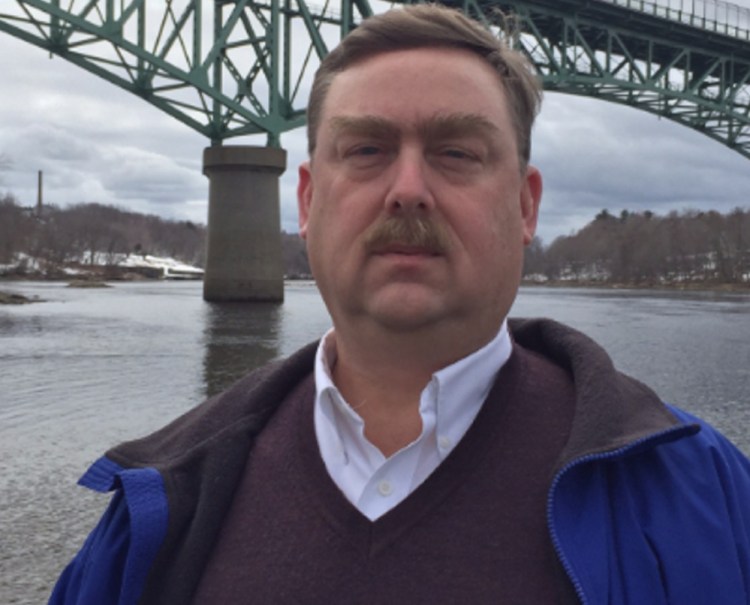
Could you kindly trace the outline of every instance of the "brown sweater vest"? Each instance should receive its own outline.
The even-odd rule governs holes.
[[[567,440],[574,407],[574,388],[566,371],[515,344],[513,355],[501,371],[482,409],[462,441],[430,477],[402,503],[372,523],[348,502],[328,475],[318,450],[313,427],[314,384],[310,376],[281,406],[257,440],[192,603],[197,604],[400,604],[441,603],[525,605],[579,602],[558,561],[547,530],[546,515],[547,495],[556,461]]]

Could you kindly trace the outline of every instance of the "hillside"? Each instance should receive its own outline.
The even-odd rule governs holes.
[[[737,208],[726,216],[716,212],[687,211],[660,216],[651,212],[635,213],[624,210],[618,217],[603,210],[586,226],[572,235],[558,238],[546,248],[536,239],[526,251],[524,274],[529,281],[614,285],[642,287],[659,286],[710,286],[729,285],[741,288],[750,287],[750,211]]]
[[[0,276],[53,279],[63,279],[82,274],[94,275],[107,279],[126,279],[134,277],[158,278],[170,273],[175,274],[199,276],[192,268],[201,268],[205,265],[206,227],[192,222],[171,220],[95,203],[81,204],[65,208],[46,206],[41,210],[23,207],[10,194],[0,198]],[[286,275],[294,277],[309,277],[309,268],[304,244],[297,234],[281,233]]]
[[[750,288],[750,210],[737,208],[730,213],[687,211],[660,216],[648,211],[639,213],[623,210],[618,217],[603,209],[588,225],[571,235],[557,238],[547,247],[536,237],[526,251],[523,275],[527,283],[550,283],[644,287],[661,286]],[[65,208],[45,206],[42,212],[20,206],[12,196],[0,197],[0,275],[15,277],[67,278],[75,271],[101,271],[104,277],[121,278],[134,266],[146,277],[161,277],[167,266],[184,265],[201,268],[205,263],[206,226],[192,222],[171,220],[95,203],[81,204]],[[285,275],[291,278],[310,278],[310,270],[304,241],[298,235],[281,232]],[[148,264],[156,268],[150,274]]]

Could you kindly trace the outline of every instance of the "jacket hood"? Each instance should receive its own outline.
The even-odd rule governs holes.
[[[569,440],[561,455],[560,468],[573,459],[617,449],[682,424],[651,389],[639,381],[616,370],[610,357],[596,342],[577,330],[549,319],[510,319],[508,325],[515,342],[548,358],[569,372],[575,384],[576,396],[576,408]]]

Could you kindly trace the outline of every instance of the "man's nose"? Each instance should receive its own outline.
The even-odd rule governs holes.
[[[421,212],[426,212],[434,208],[434,199],[432,195],[429,174],[429,170],[422,153],[417,150],[404,150],[399,156],[392,166],[392,179],[385,202],[387,211],[396,213]]]

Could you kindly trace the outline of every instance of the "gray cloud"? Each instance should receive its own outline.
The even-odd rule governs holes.
[[[592,99],[549,93],[535,132],[534,160],[545,176],[545,192],[539,233],[546,242],[581,227],[603,208],[617,214],[624,209],[635,211],[650,210],[661,214],[689,208],[718,210],[724,212],[738,206],[746,207],[750,202],[750,164],[747,159],[704,135],[672,122],[641,111]]]

